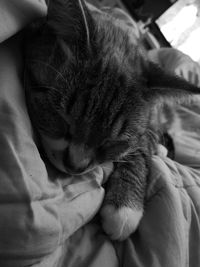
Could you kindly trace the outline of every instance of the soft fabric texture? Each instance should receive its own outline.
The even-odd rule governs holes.
[[[174,110],[174,120],[172,124],[169,128],[169,132],[173,138],[175,146],[175,160],[190,167],[199,168],[200,142],[200,127],[199,129],[200,121],[200,96],[196,96],[192,100],[189,105],[181,105],[177,106]],[[192,60],[189,56],[175,49],[171,48],[162,48],[160,49],[155,49],[148,52],[149,59],[155,63],[159,65],[166,70],[176,74],[180,76],[186,80],[200,87],[200,65]]]
[[[46,14],[47,6],[46,8],[45,0],[19,0],[21,1],[15,0],[1,0],[0,5],[0,42],[1,42],[8,38],[17,32],[21,29],[28,23],[33,20]]]
[[[196,267],[200,265],[200,172],[196,169],[181,165],[166,158],[154,157],[147,188],[145,213],[137,231],[124,242],[111,242],[102,231],[99,216],[90,221],[98,211],[102,203],[104,195],[104,190],[102,186],[112,169],[111,165],[98,168],[90,174],[80,177],[61,177],[55,170],[44,164],[41,158],[36,145],[33,131],[26,107],[23,86],[23,64],[21,46],[21,38],[20,34],[0,44],[0,159],[0,266],[22,267],[26,266],[43,267],[114,267],[118,266],[135,267]],[[32,19],[45,14],[45,4],[40,1],[22,0],[9,1],[0,1],[0,10],[7,19],[0,23],[0,36],[2,41],[19,30]],[[185,159],[185,163],[194,161],[194,157],[189,154]],[[192,138],[186,143],[193,150],[197,143],[192,143]],[[199,120],[200,112],[196,109],[195,118]],[[198,133],[200,124],[196,125],[194,132]],[[200,163],[196,156],[195,163],[198,168]]]

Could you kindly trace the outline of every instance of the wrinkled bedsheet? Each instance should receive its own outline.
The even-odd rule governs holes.
[[[26,107],[23,86],[23,64],[21,46],[21,33],[9,38],[35,17],[45,15],[46,9],[44,2],[35,0],[1,0],[0,5],[0,149],[0,267],[22,267],[26,266],[41,267],[114,267],[118,266],[131,267],[200,267],[200,161],[199,157],[200,149],[199,139],[200,123],[200,109],[197,102],[195,106],[181,112],[184,126],[193,121],[195,125],[190,132],[191,127],[180,128],[175,139],[178,163],[167,158],[155,156],[152,161],[152,167],[147,190],[145,212],[138,229],[130,238],[122,242],[111,242],[102,231],[99,218],[97,214],[104,196],[103,184],[112,170],[112,165],[100,167],[91,173],[78,178],[72,177],[65,179],[43,162],[37,148],[33,131]]]

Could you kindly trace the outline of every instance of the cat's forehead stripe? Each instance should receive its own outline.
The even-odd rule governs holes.
[[[120,115],[114,123],[112,127],[111,137],[113,138],[117,138],[119,135],[123,126],[124,122],[124,118],[121,116]]]

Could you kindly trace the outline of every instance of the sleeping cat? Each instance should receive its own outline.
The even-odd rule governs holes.
[[[52,164],[61,171],[75,175],[87,172],[99,165],[108,162],[114,162],[114,169],[107,182],[105,198],[101,211],[103,229],[112,239],[123,240],[135,231],[143,215],[145,194],[152,154],[155,150],[157,141],[156,130],[151,122],[153,109],[161,104],[167,99],[181,99],[190,92],[199,93],[199,89],[180,79],[168,74],[152,63],[148,62],[139,40],[134,37],[134,33],[123,27],[121,22],[110,15],[88,5],[82,0],[50,0],[47,17],[36,22],[29,30],[26,46],[26,61],[25,74],[27,102],[31,119],[34,126],[39,135],[45,152]]]

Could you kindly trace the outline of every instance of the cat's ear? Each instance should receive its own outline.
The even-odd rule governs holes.
[[[88,8],[83,0],[49,0],[47,18],[47,23],[55,33],[57,35],[62,37],[69,44],[74,44],[76,43],[85,46],[90,47],[91,32],[93,25],[94,27],[94,22],[92,17]]]
[[[174,101],[180,103],[187,102],[193,95],[198,94],[200,95],[200,88],[175,75],[171,73],[168,73],[155,64],[150,62],[149,61],[148,69],[145,76],[146,76],[146,81],[148,89],[144,94],[145,94],[145,98],[146,98],[151,101],[158,103],[158,104],[164,102],[168,100],[170,101]]]

